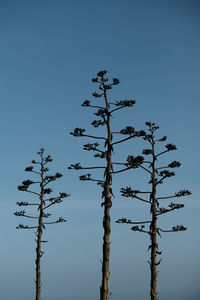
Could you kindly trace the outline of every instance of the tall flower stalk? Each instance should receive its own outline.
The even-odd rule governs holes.
[[[158,248],[158,236],[161,237],[161,233],[166,232],[177,232],[186,230],[186,227],[179,225],[174,226],[170,229],[162,229],[158,224],[158,217],[162,215],[184,207],[184,204],[174,203],[171,202],[167,207],[162,207],[160,203],[164,200],[186,196],[192,193],[188,190],[181,190],[174,194],[166,196],[158,196],[158,187],[168,178],[175,176],[175,173],[170,170],[181,166],[180,162],[174,161],[165,166],[159,166],[158,161],[160,156],[177,149],[175,145],[170,143],[165,145],[165,149],[158,154],[156,144],[167,140],[166,136],[157,139],[155,132],[160,128],[151,122],[145,122],[149,132],[142,138],[149,143],[150,148],[142,150],[144,155],[150,157],[150,161],[143,158],[143,162],[138,166],[150,175],[150,179],[149,183],[151,187],[150,191],[146,191],[134,190],[130,187],[122,188],[121,190],[122,196],[134,198],[147,203],[150,207],[150,212],[151,216],[150,220],[136,222],[123,218],[116,221],[118,223],[133,224],[132,230],[141,232],[149,235],[150,239],[150,244],[148,250],[151,250],[150,261],[148,261],[150,266],[151,275],[150,292],[151,300],[158,300],[157,295],[157,274],[158,276],[157,266],[160,264],[161,260],[157,260],[157,256],[160,256],[162,252]],[[148,199],[143,197],[147,194],[149,195]],[[149,224],[149,228],[145,229],[147,224]]]
[[[36,215],[29,215],[23,210],[15,212],[14,215],[21,217],[37,220],[37,224],[33,226],[26,225],[20,224],[15,228],[20,229],[36,229],[36,258],[35,262],[36,270],[36,278],[35,282],[36,286],[35,299],[37,300],[41,300],[41,258],[44,253],[42,250],[42,243],[48,242],[43,239],[43,229],[46,229],[46,226],[50,224],[55,224],[65,222],[67,221],[61,217],[54,221],[47,222],[46,219],[52,215],[46,212],[48,208],[63,201],[63,199],[69,196],[68,194],[62,192],[56,197],[52,197],[46,198],[52,193],[52,189],[47,187],[50,183],[62,177],[62,174],[58,172],[54,175],[48,175],[49,168],[47,168],[47,164],[53,161],[50,155],[45,156],[43,147],[39,152],[36,153],[40,156],[38,161],[32,160],[32,164],[36,166],[32,166],[26,167],[25,171],[36,174],[38,178],[35,182],[29,179],[22,182],[22,185],[18,186],[18,190],[33,194],[37,199],[34,203],[26,202],[17,202],[16,204],[21,207],[33,206],[37,208]],[[33,185],[38,185],[38,189],[36,191],[29,188]]]
[[[85,144],[83,148],[85,150],[95,152],[94,157],[104,159],[105,165],[84,167],[79,163],[73,164],[68,168],[78,170],[84,169],[86,170],[101,169],[104,171],[102,179],[93,178],[90,174],[81,175],[79,178],[84,181],[90,181],[95,182],[103,188],[102,197],[103,201],[101,205],[104,209],[103,224],[103,228],[104,232],[103,237],[103,247],[102,270],[102,280],[100,290],[100,300],[108,300],[110,295],[108,284],[110,273],[110,245],[111,223],[110,212],[112,205],[112,199],[113,195],[112,188],[112,178],[114,174],[128,170],[133,167],[127,163],[126,167],[120,170],[121,164],[117,162],[113,162],[113,158],[114,146],[120,143],[125,142],[135,137],[142,136],[145,131],[136,131],[133,127],[129,126],[119,131],[112,131],[111,121],[113,116],[113,113],[124,108],[130,108],[134,106],[136,100],[122,100],[113,102],[108,99],[108,91],[120,83],[117,78],[113,78],[112,82],[109,83],[106,77],[107,71],[100,71],[95,78],[91,81],[99,85],[99,91],[92,94],[95,99],[99,101],[101,100],[101,104],[94,104],[87,100],[82,103],[82,106],[98,110],[94,113],[99,119],[93,121],[91,124],[94,128],[105,127],[105,135],[102,136],[87,134],[85,129],[81,128],[75,128],[71,134],[76,137],[86,137],[97,141],[96,142]],[[125,135],[126,137],[119,140],[113,141],[115,137],[119,135]],[[114,170],[116,166],[118,169]]]

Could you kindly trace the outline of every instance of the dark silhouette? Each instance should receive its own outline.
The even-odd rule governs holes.
[[[146,203],[150,206],[151,219],[146,221],[134,222],[125,218],[120,219],[115,222],[120,223],[132,224],[136,225],[131,228],[133,231],[137,231],[148,234],[150,237],[150,244],[148,250],[151,250],[151,259],[149,263],[151,272],[151,279],[150,292],[151,300],[157,300],[157,289],[156,285],[158,272],[156,267],[160,264],[161,260],[157,261],[157,255],[161,255],[161,250],[159,252],[157,240],[158,235],[161,236],[161,232],[177,232],[186,230],[186,226],[180,225],[173,226],[172,229],[167,230],[160,228],[157,224],[158,215],[159,216],[184,207],[184,204],[172,203],[172,202],[166,207],[162,207],[159,203],[163,200],[189,195],[192,193],[187,190],[182,190],[172,195],[159,197],[157,193],[158,186],[164,182],[164,180],[175,175],[175,173],[170,170],[181,166],[180,162],[174,161],[165,166],[158,166],[158,160],[160,156],[166,153],[177,149],[174,144],[166,144],[163,152],[157,153],[156,148],[157,143],[166,141],[166,136],[160,138],[156,138],[155,131],[160,128],[153,123],[146,121],[146,126],[148,127],[148,131],[143,138],[143,139],[149,143],[150,147],[149,149],[144,149],[142,153],[146,156],[150,156],[151,158],[147,160],[141,157],[142,164],[136,164],[137,167],[141,167],[144,171],[148,173],[150,177],[150,181],[148,182],[151,186],[150,191],[146,191],[134,190],[130,187],[122,188],[121,191],[122,196],[127,197],[135,198]],[[148,199],[144,199],[142,195],[149,195]],[[144,227],[149,223],[149,229]],[[131,156],[129,160],[134,162]]]
[[[92,177],[91,174],[87,174],[80,176],[80,180],[96,182],[103,189],[102,194],[103,201],[101,205],[104,209],[103,226],[104,231],[103,242],[102,276],[102,281],[100,289],[100,300],[108,300],[110,295],[108,287],[108,284],[110,272],[109,268],[110,252],[110,235],[111,231],[110,216],[110,211],[112,204],[112,199],[113,194],[111,186],[112,186],[112,175],[133,168],[128,163],[126,168],[114,171],[114,166],[120,167],[121,164],[116,162],[112,162],[113,150],[114,146],[118,144],[126,141],[135,137],[141,136],[146,133],[143,131],[136,131],[133,127],[129,126],[117,132],[113,132],[111,129],[111,121],[114,112],[126,108],[134,107],[135,100],[123,100],[112,102],[108,100],[108,91],[120,83],[117,78],[113,78],[111,83],[108,82],[108,78],[105,77],[107,71],[100,71],[97,75],[97,77],[92,79],[92,82],[99,84],[99,93],[95,92],[91,95],[100,103],[100,99],[102,104],[92,104],[89,100],[85,100],[82,104],[83,107],[87,107],[97,109],[97,110],[94,114],[99,118],[90,124],[96,128],[105,126],[106,136],[99,136],[87,134],[85,129],[79,128],[75,128],[71,134],[76,137],[88,137],[97,141],[94,143],[89,143],[84,145],[83,149],[89,151],[93,151],[95,157],[105,160],[105,165],[86,167],[82,167],[80,163],[73,164],[68,168],[77,170],[84,169],[89,170],[98,169],[102,169],[104,177],[103,179],[97,179]],[[113,141],[113,137],[118,135],[125,135],[126,137],[120,140]],[[99,146],[102,141],[103,145]]]
[[[36,287],[36,295],[35,299],[40,300],[41,288],[41,274],[40,270],[41,266],[40,262],[41,258],[44,253],[41,248],[41,244],[46,242],[48,242],[42,239],[43,229],[46,229],[46,226],[50,224],[54,224],[63,222],[67,221],[61,217],[54,221],[49,222],[43,221],[48,218],[52,215],[45,210],[53,205],[63,202],[63,198],[70,196],[65,193],[61,193],[56,197],[45,198],[46,196],[52,193],[52,189],[46,187],[48,184],[56,180],[63,175],[57,172],[54,176],[45,174],[50,170],[45,166],[49,163],[53,161],[50,155],[44,156],[44,150],[42,147],[39,152],[36,153],[39,155],[39,161],[32,160],[32,164],[38,165],[38,168],[32,166],[26,167],[25,171],[33,173],[38,175],[38,180],[34,181],[28,179],[23,181],[22,185],[18,186],[18,190],[27,192],[32,194],[36,196],[37,201],[33,203],[25,202],[17,202],[17,206],[36,206],[37,210],[36,216],[26,214],[25,210],[18,211],[14,213],[17,216],[34,219],[38,220],[36,226],[31,226],[20,224],[15,228],[20,229],[36,229],[36,262],[35,260],[36,268],[36,281],[35,279]],[[30,187],[32,185],[39,185],[38,191],[33,191]]]

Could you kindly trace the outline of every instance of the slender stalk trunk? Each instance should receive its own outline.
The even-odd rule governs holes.
[[[36,300],[40,300],[41,286],[41,277],[40,268],[41,264],[40,263],[41,247],[42,228],[41,228],[40,224],[39,224],[37,236],[37,240],[36,257],[36,288]]]
[[[157,225],[156,206],[157,206],[156,199],[156,181],[155,174],[156,176],[155,167],[155,161],[156,159],[154,149],[154,141],[152,137],[153,162],[152,167],[152,187],[151,202],[152,200],[151,209],[152,216],[151,229],[151,266],[150,264],[151,270],[151,286],[150,292],[151,300],[157,300],[157,288],[156,286],[157,282],[157,278],[156,261],[157,253],[156,253],[158,245],[157,244]]]
[[[110,247],[110,235],[111,231],[110,220],[110,197],[108,194],[105,198],[104,214],[103,225],[104,230],[103,243],[103,252],[102,271],[102,284],[100,290],[100,299],[103,300],[107,300],[109,299],[109,295],[108,284],[110,272],[109,269]],[[109,185],[107,185],[106,190],[110,189],[109,188]]]
[[[42,236],[43,218],[43,159],[42,157],[41,166],[41,185],[40,204],[40,208],[39,206],[40,213],[38,223],[37,238],[36,257],[36,262],[35,260],[36,266],[36,300],[40,300],[41,290],[41,274],[40,270],[41,266],[40,259],[41,261],[41,246]]]
[[[103,226],[104,230],[103,243],[103,250],[102,271],[102,282],[100,290],[100,300],[108,300],[109,298],[109,293],[108,284],[110,272],[109,268],[110,250],[110,235],[111,231],[110,218],[110,209],[112,205],[110,191],[110,187],[112,179],[112,173],[111,175],[112,167],[112,153],[111,155],[112,147],[111,149],[112,136],[110,126],[110,116],[108,113],[106,122],[107,128],[108,137],[107,140],[107,153],[106,158],[107,162],[105,183],[104,190],[104,211]],[[104,88],[104,96],[107,110],[109,109],[109,105],[107,99],[106,91]]]

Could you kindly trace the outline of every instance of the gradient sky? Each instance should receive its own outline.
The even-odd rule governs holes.
[[[59,171],[64,174],[63,178],[53,185],[55,192],[64,191],[72,196],[52,211],[55,215],[67,218],[68,222],[50,227],[45,233],[45,237],[49,242],[45,247],[45,254],[42,264],[42,299],[55,300],[89,300],[98,299],[101,278],[102,210],[100,206],[101,191],[95,185],[78,181],[78,176],[85,172],[67,171],[67,166],[75,162],[81,162],[90,165],[94,162],[90,152],[84,152],[81,145],[91,142],[87,139],[76,139],[68,134],[77,126],[88,129],[93,116],[91,111],[80,106],[83,100],[90,99],[96,87],[90,80],[99,70],[107,69],[109,77],[118,77],[122,83],[110,93],[111,100],[135,98],[137,102],[134,108],[117,113],[112,125],[117,130],[129,125],[139,129],[144,128],[144,121],[155,121],[160,127],[160,135],[168,135],[168,141],[176,144],[179,149],[166,157],[169,161],[179,160],[183,163],[176,176],[162,187],[162,192],[171,193],[186,188],[193,192],[192,196],[182,199],[185,209],[163,216],[161,223],[167,227],[182,223],[189,229],[185,232],[165,234],[159,242],[163,255],[158,282],[159,300],[198,300],[200,293],[199,286],[200,268],[199,249],[199,174],[200,160],[199,156],[200,142],[199,136],[200,90],[200,38],[200,4],[198,0],[131,0],[111,0],[107,1],[85,0],[57,0],[28,1],[0,0],[0,101],[1,153],[0,157],[1,173],[1,201],[0,218],[1,270],[0,274],[1,290],[1,298],[5,300],[21,300],[34,299],[34,272],[35,250],[34,233],[29,231],[18,231],[14,228],[25,220],[16,217],[12,214],[18,208],[14,202],[33,199],[17,190],[17,186],[27,177],[23,170],[36,157],[36,153],[42,146],[53,156],[52,171]],[[149,299],[149,284],[150,274],[147,262],[149,239],[140,233],[132,232],[128,226],[114,223],[120,216],[138,220],[148,215],[148,209],[143,203],[120,197],[119,188],[128,185],[138,188],[144,185],[146,179],[141,172],[132,171],[115,177],[113,184],[115,195],[112,208],[111,263],[110,289],[113,300]],[[128,154],[137,155],[141,149],[141,144],[129,141],[125,146],[118,146],[119,159],[126,159]]]

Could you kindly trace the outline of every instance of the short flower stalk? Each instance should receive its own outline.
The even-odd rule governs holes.
[[[68,197],[70,195],[63,192],[59,193],[58,197],[47,197],[52,193],[52,189],[47,186],[54,181],[62,177],[62,174],[58,172],[54,175],[46,175],[49,169],[46,165],[53,161],[50,155],[45,156],[43,147],[39,152],[36,153],[40,156],[38,161],[32,160],[33,166],[26,167],[25,171],[31,173],[35,174],[39,177],[37,181],[33,181],[29,179],[22,182],[22,185],[18,186],[18,190],[33,194],[37,199],[34,203],[26,202],[17,202],[17,205],[21,207],[29,207],[29,206],[37,208],[36,215],[31,215],[27,214],[24,209],[20,211],[15,211],[14,215],[21,217],[37,220],[37,224],[33,226],[26,225],[20,224],[15,228],[20,229],[35,229],[36,241],[36,258],[35,262],[36,268],[36,275],[35,284],[36,288],[35,297],[36,300],[41,300],[41,259],[44,253],[42,249],[42,243],[46,243],[48,241],[43,240],[43,230],[50,224],[54,224],[66,222],[64,218],[60,217],[54,221],[45,221],[52,215],[46,211],[47,209],[54,205],[62,202],[64,198]],[[38,189],[36,191],[31,189],[32,185],[37,185]]]

